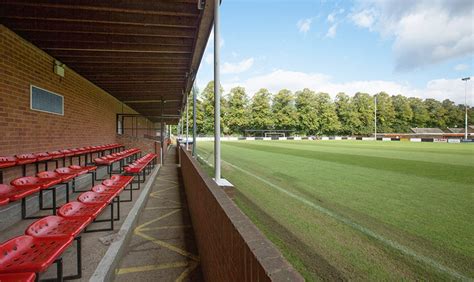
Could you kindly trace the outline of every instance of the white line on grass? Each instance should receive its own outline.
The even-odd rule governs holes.
[[[418,254],[413,250],[401,244],[386,238],[365,227],[358,224],[344,217],[295,194],[255,174],[230,163],[223,160],[221,161],[236,169],[246,174],[255,178],[277,190],[321,212],[337,220],[346,224],[368,236],[373,238],[389,246],[426,264],[427,264],[440,271],[448,274],[457,279],[473,281],[471,278],[467,277],[453,269],[445,266],[431,258]],[[213,166],[204,159],[198,154],[198,156],[210,166]]]

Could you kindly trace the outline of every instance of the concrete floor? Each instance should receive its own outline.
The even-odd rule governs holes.
[[[175,158],[175,150],[171,149],[168,154],[166,163],[160,170],[159,175],[152,188],[144,210],[140,217],[125,255],[122,259],[120,266],[116,271],[115,281],[203,281],[194,235],[186,203],[183,186],[179,176],[178,166],[173,162]]]

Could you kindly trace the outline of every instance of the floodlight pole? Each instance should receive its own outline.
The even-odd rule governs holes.
[[[377,141],[377,94],[375,94],[374,97],[374,106],[375,104],[374,113],[374,140]]]
[[[189,107],[188,104],[188,96],[186,96],[186,151],[188,151],[188,146],[189,140],[188,142],[189,128],[189,124],[188,111]]]
[[[162,97],[161,102],[161,109],[160,113],[161,117],[160,128],[160,165],[164,165],[163,164],[164,151],[163,153],[164,146],[164,138],[163,133],[164,135],[164,130],[163,126],[164,126],[163,120],[164,108],[164,102]]]
[[[465,82],[465,140],[469,139],[468,138],[468,118],[467,101],[467,88],[468,80],[470,80],[470,77],[461,78],[463,79],[461,80]]]
[[[219,10],[220,0],[215,0],[214,15],[214,103],[215,101],[214,110],[214,125],[215,129],[214,136],[215,134],[214,147],[214,159],[215,177],[215,181],[218,182],[221,180],[221,169],[220,126],[220,74],[219,70],[220,62],[220,48],[219,43],[220,43]]]
[[[196,109],[197,91],[195,87],[192,88],[193,94],[193,139],[192,152],[192,156],[195,157],[196,157],[196,134],[197,130],[196,123]]]

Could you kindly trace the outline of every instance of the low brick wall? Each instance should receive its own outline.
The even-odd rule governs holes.
[[[226,195],[205,172],[204,173],[195,159],[181,147],[179,151],[181,158],[181,169],[185,190],[200,257],[203,274],[207,281],[300,281],[304,280],[283,257],[279,251],[257,228]]]

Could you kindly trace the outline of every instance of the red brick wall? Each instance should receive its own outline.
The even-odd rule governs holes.
[[[23,153],[37,152],[117,142],[116,133],[116,113],[136,113],[106,92],[78,74],[66,66],[64,79],[53,73],[54,58],[31,44],[5,27],[0,24],[0,155],[13,155]],[[64,96],[64,116],[51,114],[30,110],[30,84],[46,89]],[[19,173],[17,169],[5,170],[8,179]]]
[[[179,151],[181,158],[181,172],[185,188],[186,196],[197,243],[203,273],[206,281],[303,281],[301,275],[293,269],[273,245],[240,210],[227,196],[221,188],[201,170],[198,163],[182,147]]]

